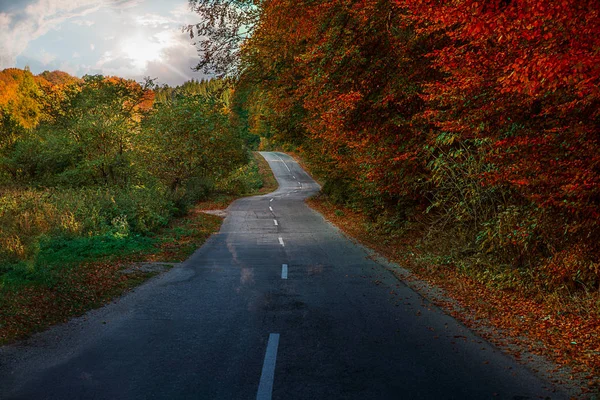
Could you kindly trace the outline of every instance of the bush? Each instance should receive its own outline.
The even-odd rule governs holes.
[[[262,179],[259,173],[259,169],[257,164],[251,156],[250,158],[250,162],[234,170],[225,178],[218,183],[216,187],[219,190],[229,194],[245,194],[259,189],[262,187],[263,183]]]
[[[0,196],[0,224],[3,228],[0,232],[0,273],[17,268],[30,269],[35,265],[40,251],[40,243],[53,237],[72,238],[110,236],[117,238],[123,238],[133,234],[147,234],[166,224],[173,213],[173,204],[168,199],[165,189],[159,186],[149,187],[133,187],[124,188],[110,187],[95,187],[57,190],[53,189],[20,189],[5,190]]]
[[[176,192],[172,194],[174,198],[174,215],[178,216],[182,216],[186,214],[190,207],[200,201],[207,199],[214,190],[215,186],[214,182],[210,179],[202,177],[193,177],[186,180],[185,185]]]

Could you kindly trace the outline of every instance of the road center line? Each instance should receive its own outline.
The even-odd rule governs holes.
[[[278,226],[278,222],[275,218],[273,221],[274,221],[274,225],[277,226]]]
[[[278,239],[280,244],[282,245],[280,246],[285,246],[284,242],[282,238],[283,237],[279,237]]]
[[[270,333],[268,341],[260,381],[256,398],[258,400],[271,400],[272,396],[274,377],[278,347],[280,335],[279,333]]]
[[[291,173],[291,169],[290,169],[282,158],[278,155],[277,156],[281,161],[290,173]]]
[[[282,279],[288,279],[288,265],[286,264],[282,264],[282,271],[281,275]]]

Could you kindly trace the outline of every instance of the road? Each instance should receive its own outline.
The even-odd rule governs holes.
[[[231,205],[220,232],[209,239],[188,261],[151,280],[112,304],[37,335],[28,341],[0,349],[0,399],[271,399],[369,399],[511,399],[564,398],[537,377],[428,302],[397,279],[303,202],[320,188],[293,159],[283,153],[262,153],[272,168],[281,187],[270,195],[240,199]]]

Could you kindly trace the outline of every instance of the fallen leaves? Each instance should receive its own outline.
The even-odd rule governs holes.
[[[481,336],[499,346],[518,360],[528,361],[531,357],[524,354],[533,354],[545,356],[558,364],[554,372],[557,376],[566,366],[570,368],[572,378],[582,381],[581,393],[585,394],[600,390],[600,318],[598,307],[593,305],[600,300],[597,295],[585,299],[556,301],[548,296],[530,296],[527,290],[503,290],[489,286],[463,274],[455,268],[451,268],[419,262],[415,241],[403,236],[386,242],[376,234],[365,229],[365,217],[359,213],[348,209],[343,209],[344,217],[333,212],[341,206],[328,203],[324,198],[308,199],[308,204],[349,235],[375,250],[383,256],[411,270],[415,277],[409,280],[424,280],[444,290],[454,301],[431,299],[435,304],[476,331]],[[466,339],[455,335],[455,339]],[[461,308],[459,313],[455,303]]]
[[[0,290],[0,345],[24,338],[33,333],[41,331],[54,324],[67,321],[71,318],[108,302],[156,274],[155,272],[135,271],[126,274],[120,273],[132,264],[141,262],[162,261],[183,261],[213,233],[219,229],[222,219],[215,216],[203,214],[199,210],[195,210],[187,216],[177,219],[169,227],[158,233],[158,241],[154,248],[146,252],[137,252],[117,259],[92,261],[58,271],[55,286],[40,285]]]

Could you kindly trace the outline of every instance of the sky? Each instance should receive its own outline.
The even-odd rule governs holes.
[[[28,66],[35,75],[47,70],[61,70],[78,77],[88,74],[114,75],[141,81],[147,76],[157,80],[158,84],[178,85],[193,78],[198,79],[205,76],[200,72],[195,72],[191,69],[197,64],[199,57],[188,34],[182,32],[181,26],[199,21],[199,16],[188,9],[188,0],[0,0],[0,70],[11,67],[23,68]]]

